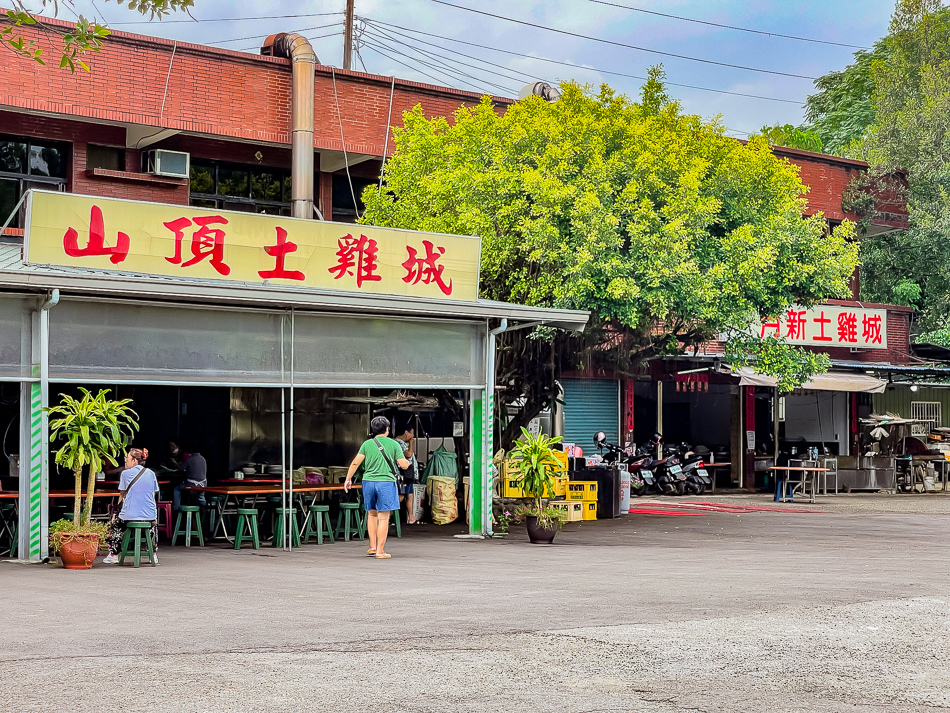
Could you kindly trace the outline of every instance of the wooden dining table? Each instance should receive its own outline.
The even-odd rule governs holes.
[[[239,498],[252,498],[251,507],[255,507],[258,496],[279,495],[283,491],[279,485],[219,485],[195,487],[189,487],[184,490],[191,492],[221,495],[225,496],[222,501],[215,504],[217,512],[217,523],[211,535],[212,540],[215,536],[220,529],[223,539],[232,540],[227,531],[224,516],[236,514]],[[345,490],[343,483],[336,484],[302,485],[292,487],[293,494],[300,497],[298,501],[302,511],[306,513],[304,527],[310,515],[309,506],[315,504],[317,495],[321,493]],[[350,488],[358,490],[362,488],[361,483],[353,483]],[[310,503],[306,503],[303,496],[308,493],[312,495]],[[285,492],[289,495],[292,490],[288,487]],[[229,511],[229,502],[233,503]]]

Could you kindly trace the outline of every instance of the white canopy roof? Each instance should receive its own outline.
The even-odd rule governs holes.
[[[816,376],[802,386],[803,389],[865,393],[881,393],[885,391],[887,382],[869,375],[840,372],[829,372]],[[733,373],[740,378],[740,385],[747,386],[764,386],[775,387],[777,382],[775,378],[754,372],[750,367],[742,367]]]

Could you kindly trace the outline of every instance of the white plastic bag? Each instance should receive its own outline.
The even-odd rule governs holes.
[[[426,494],[426,486],[422,484],[417,483],[412,485],[414,498],[413,499],[413,509],[412,518],[415,522],[421,520],[423,516],[423,507]]]

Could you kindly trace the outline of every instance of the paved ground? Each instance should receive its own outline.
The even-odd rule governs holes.
[[[395,559],[381,562],[362,557],[363,543],[314,544],[294,553],[163,548],[161,567],[136,570],[98,565],[86,573],[52,567],[0,563],[3,622],[0,637],[0,711],[246,712],[275,711],[470,711],[639,712],[934,711],[950,709],[950,516],[950,496],[851,496],[818,502],[824,513],[717,513],[683,517],[641,516],[567,526],[554,547],[531,547],[520,532],[503,541],[453,540],[448,529],[415,530],[391,546]],[[720,496],[709,501],[765,505],[764,496]]]

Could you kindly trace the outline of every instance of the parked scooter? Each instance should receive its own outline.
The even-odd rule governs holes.
[[[693,452],[688,444],[682,443],[679,449],[679,457],[681,461],[682,471],[686,478],[685,489],[689,494],[702,495],[705,491],[707,487],[711,487],[712,483],[711,479],[707,471],[703,468],[704,462],[703,457]]]
[[[624,459],[628,465],[631,481],[631,495],[642,496],[652,491],[658,494],[673,495],[683,495],[686,491],[686,476],[682,471],[678,456],[674,454],[657,461],[654,457],[662,440],[662,435],[656,432],[650,441],[639,450],[633,445],[624,450],[617,445],[608,443],[604,432],[599,432],[594,435],[594,440],[599,449],[608,451],[604,458],[607,463]]]

